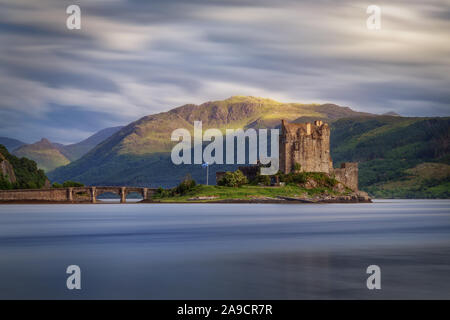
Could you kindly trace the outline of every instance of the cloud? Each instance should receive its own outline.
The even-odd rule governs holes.
[[[449,22],[450,3],[446,0],[379,1],[382,11],[382,30],[369,32],[366,27],[366,2],[353,0],[333,1],[328,0],[304,1],[197,0],[147,1],[140,0],[92,1],[78,1],[82,11],[82,30],[67,30],[65,9],[72,1],[50,0],[31,1],[19,0],[1,0],[0,10],[0,135],[29,140],[45,136],[54,141],[75,142],[108,125],[121,125],[149,114],[165,111],[185,103],[200,103],[236,95],[264,96],[284,101],[313,102],[331,102],[349,106],[356,110],[380,113],[392,110],[404,115],[419,116],[450,115],[450,59]]]

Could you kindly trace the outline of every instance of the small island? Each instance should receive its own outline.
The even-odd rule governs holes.
[[[176,187],[168,190],[161,188],[157,189],[151,199],[143,202],[182,203],[296,203],[363,203],[372,202],[366,192],[352,190],[327,174],[314,172],[305,172],[293,173],[285,175],[280,172],[273,176],[258,176],[249,184],[247,177],[238,169],[234,172],[227,172],[216,186],[198,185],[189,176]]]
[[[157,189],[151,200],[143,201],[160,202],[182,202],[186,203],[199,202],[232,203],[364,203],[372,202],[367,193],[358,190],[358,163],[342,163],[340,168],[334,168],[330,153],[330,128],[328,124],[318,120],[313,123],[287,123],[284,119],[281,123],[281,133],[279,137],[279,158],[280,170],[277,174],[270,176],[261,174],[261,164],[240,167],[234,172],[216,172],[217,186],[198,185],[188,176],[176,187],[169,190]]]

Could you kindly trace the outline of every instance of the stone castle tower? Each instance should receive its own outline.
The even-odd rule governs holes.
[[[331,173],[333,169],[332,160],[330,154],[330,130],[329,125],[320,121],[314,121],[314,123],[288,123],[282,119],[281,132],[279,139],[279,152],[280,170],[285,173],[289,173],[293,171],[296,164],[299,164],[301,167],[300,171],[313,172],[320,172]]]
[[[358,191],[358,163],[343,163],[339,169],[333,169],[333,165],[330,153],[330,128],[328,124],[318,120],[313,123],[288,123],[282,119],[281,128],[281,133],[279,137],[279,161],[280,169],[283,173],[287,174],[295,171],[296,164],[300,165],[300,171],[309,172],[323,172],[329,174],[334,174],[337,180],[352,189]]]

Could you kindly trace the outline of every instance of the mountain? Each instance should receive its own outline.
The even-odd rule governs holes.
[[[25,157],[34,160],[37,164],[39,168],[44,170],[44,171],[48,172],[58,167],[66,165],[70,163],[69,159],[61,153],[59,149],[49,141],[44,138],[37,143],[22,146],[14,150],[13,154],[19,157]]]
[[[414,118],[394,116],[378,116],[376,117],[363,117],[351,119],[340,119],[331,124],[331,139],[330,144],[331,154],[335,164],[345,161],[359,161],[359,178],[360,188],[376,197],[396,198],[450,198],[450,177],[448,168],[450,163],[450,118]]]
[[[170,140],[171,131],[183,127],[193,132],[193,122],[199,120],[203,122],[203,129],[217,128],[223,131],[227,128],[272,128],[280,125],[281,118],[291,121],[301,121],[305,119],[323,119],[327,121],[338,119],[340,115],[348,117],[369,117],[373,115],[354,111],[349,108],[330,104],[319,105],[315,104],[283,103],[268,99],[253,97],[236,96],[225,100],[209,102],[199,105],[189,104],[161,113],[144,117],[126,126],[96,147],[80,159],[67,166],[55,170],[49,174],[51,179],[58,182],[70,179],[93,185],[121,185],[172,186],[176,184],[188,173],[203,183],[205,172],[200,165],[185,165],[177,166],[173,165],[170,159],[170,151],[175,143]],[[210,176],[214,182],[214,171],[236,167],[215,165],[210,167]]]
[[[71,161],[74,161],[80,158],[87,153],[97,145],[101,142],[105,140],[118,131],[124,127],[122,125],[117,127],[113,127],[104,129],[98,132],[86,139],[78,143],[69,145],[65,145],[53,143],[60,151],[63,155]]]
[[[20,147],[21,146],[26,144],[26,143],[19,140],[5,137],[0,137],[0,144],[4,146],[10,151]]]
[[[301,122],[320,119],[331,123],[331,154],[336,168],[344,161],[358,161],[360,169],[359,182],[361,189],[377,197],[450,198],[448,168],[450,161],[450,118],[415,118],[396,116],[378,115],[356,112],[348,108],[331,104],[317,105],[309,104],[281,103],[273,100],[250,97],[233,97],[223,101],[208,102],[201,105],[185,105],[160,114],[150,115],[128,125],[109,138],[78,160],[64,167],[58,168],[49,174],[52,180],[60,182],[67,180],[74,180],[93,185],[115,185],[172,186],[178,183],[187,173],[200,183],[205,183],[205,170],[199,165],[173,165],[170,159],[170,151],[174,143],[170,141],[170,134],[176,128],[186,128],[192,132],[193,120],[203,120],[203,129],[215,127],[223,130],[227,128],[245,128],[278,127],[282,118],[294,122]],[[214,183],[215,171],[236,170],[236,165],[212,165],[209,170],[211,183]]]
[[[69,145],[65,145],[57,143],[53,143],[44,138],[38,142],[30,145],[14,139],[6,138],[0,138],[0,144],[5,143],[7,148],[20,157],[26,157],[37,162],[38,166],[48,172],[56,168],[67,164],[78,159],[92,149],[98,144],[106,139],[124,127],[119,126],[104,129],[98,132],[86,139],[78,143]]]
[[[19,158],[9,153],[7,149],[2,145],[0,145],[0,189],[28,189],[41,188],[50,184],[43,170],[38,169],[35,162],[26,158]]]

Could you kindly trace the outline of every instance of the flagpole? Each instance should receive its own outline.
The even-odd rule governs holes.
[[[205,166],[207,170],[206,177],[206,185],[209,185],[209,164],[210,163],[206,162],[202,164],[203,169]]]

